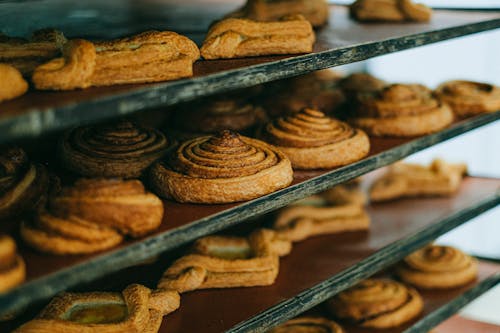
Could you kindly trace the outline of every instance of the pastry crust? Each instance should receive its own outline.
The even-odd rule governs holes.
[[[0,293],[3,293],[13,288],[22,283],[25,279],[26,272],[24,260],[17,253],[16,245],[13,239],[6,235],[0,235]]]
[[[78,174],[89,177],[108,177],[137,178],[155,161],[162,157],[168,149],[168,141],[162,133],[152,128],[145,128],[132,123],[125,121],[106,125],[80,127],[66,133],[60,144],[61,162],[70,170]]]
[[[472,281],[477,278],[478,269],[476,260],[455,248],[447,246],[430,245],[413,253],[404,259],[404,261],[397,267],[396,272],[399,277],[405,282],[420,288],[429,289],[447,289],[462,286]]]
[[[288,321],[281,325],[268,331],[268,333],[344,333],[342,327],[333,321],[325,318],[317,317],[300,317]]]
[[[294,177],[290,162],[285,155],[275,148],[261,141],[242,136],[230,131],[222,131],[218,135],[201,137],[184,142],[176,149],[169,154],[168,159],[155,163],[151,170],[150,178],[152,186],[157,194],[165,198],[174,199],[180,202],[207,203],[224,203],[248,200],[262,196],[288,186]]]
[[[23,78],[20,72],[14,67],[10,65],[0,63],[0,102],[8,100],[13,99],[22,95],[28,90],[28,84]]]
[[[108,85],[165,81],[192,76],[192,64],[200,57],[198,47],[189,39],[176,33],[167,31],[148,31],[137,35],[111,41],[92,43],[88,41],[76,39],[65,44],[62,58],[57,58],[36,68],[33,74],[33,81],[37,89],[48,90],[67,90],[92,86],[104,86]]]
[[[489,84],[470,81],[449,81],[442,84],[436,89],[436,94],[441,100],[449,105],[457,116],[464,117],[490,112],[495,112],[500,110],[500,87]]]
[[[412,1],[414,0],[356,0],[350,7],[351,16],[360,21],[386,21],[393,22],[406,21],[427,22],[431,19],[432,13],[432,9],[422,4],[417,4]]]
[[[149,333],[157,332],[161,324],[162,317],[176,310],[180,304],[180,297],[177,292],[170,290],[151,290],[141,285],[134,284],[127,287],[122,293],[100,292],[83,293],[79,294],[71,293],[65,293],[53,299],[49,305],[41,312],[37,318],[23,325],[14,332],[19,333],[49,333],[54,332],[77,333],[119,333],[126,332]]]
[[[262,131],[261,135],[264,140],[272,144],[285,153],[290,160],[294,168],[305,169],[330,168],[346,165],[359,160],[368,154],[370,147],[368,136],[363,131],[352,128],[345,123],[326,116],[321,112],[313,109],[304,109],[300,113],[286,117],[279,118],[267,124]]]
[[[414,318],[420,314],[423,308],[423,300],[416,290],[412,288],[391,280],[381,279],[368,279],[349,289],[342,292],[332,299],[327,303],[330,310],[336,317],[353,322],[363,327],[376,328],[380,329],[387,328],[396,327]]]
[[[352,97],[359,93],[367,93],[374,92],[378,91],[382,89],[386,86],[386,82],[366,73],[353,73],[339,81],[339,87],[345,92],[347,96]]]
[[[279,21],[269,22],[259,22],[246,19],[228,18],[214,24],[210,29],[201,49],[201,55],[208,60],[226,58],[232,58],[256,56],[268,55],[287,54],[308,53],[312,52],[315,39],[315,35],[311,24],[300,15],[286,17]]]

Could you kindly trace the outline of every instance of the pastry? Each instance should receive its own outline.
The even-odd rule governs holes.
[[[17,254],[16,244],[11,237],[4,235],[0,235],[0,293],[3,293],[22,283],[25,279],[26,272],[24,261],[21,256]]]
[[[48,173],[43,165],[29,162],[27,155],[21,148],[15,147],[4,147],[0,149],[0,219],[4,219],[16,215],[20,215],[25,212],[33,210],[38,206],[45,194],[48,184]]]
[[[19,71],[15,67],[5,64],[0,63],[0,102],[8,100],[13,99],[24,94],[28,89],[28,83],[24,79]]]
[[[386,86],[386,82],[366,73],[353,73],[339,81],[339,87],[344,91],[347,96],[352,97],[360,93],[366,93],[375,92],[380,90]]]
[[[288,254],[292,248],[290,242],[277,238],[276,233],[267,229],[259,229],[251,234],[248,238],[221,236],[211,236],[200,239],[195,243],[192,253],[182,257],[174,262],[164,273],[158,284],[158,288],[173,289],[181,293],[198,289],[263,286],[272,284],[276,279],[279,268],[279,256]]]
[[[494,85],[483,83],[468,81],[449,81],[440,85],[436,90],[436,94],[441,100],[449,105],[457,116],[462,117],[472,116],[482,113],[500,111],[500,87]]]
[[[163,317],[176,310],[180,304],[180,297],[177,292],[170,290],[151,290],[141,285],[135,284],[129,286],[120,293],[110,292],[66,293],[56,296],[42,312],[33,320],[23,325],[13,332],[18,333],[51,333],[55,332],[76,333],[119,333],[123,332],[146,333],[155,333],[159,330]]]
[[[199,51],[196,45],[189,39],[176,33],[167,31],[148,31],[135,36],[109,41],[92,43],[88,41],[79,39],[71,40],[64,45],[62,58],[57,58],[37,67],[34,72],[32,79],[37,89],[48,90],[62,90],[119,84],[154,82],[176,79],[193,76],[192,65],[199,57]]]
[[[267,332],[270,333],[342,333],[345,331],[338,324],[331,320],[325,318],[315,317],[300,317],[288,321],[281,325]]]
[[[286,156],[275,148],[261,141],[238,135],[237,133],[225,130],[213,136],[206,136],[193,139],[183,143],[169,154],[167,159],[155,163],[151,169],[150,174],[151,183],[156,193],[162,197],[176,200],[180,202],[205,203],[224,203],[248,200],[262,196],[288,186],[292,182],[293,174],[290,162]]]
[[[430,166],[424,166],[415,164],[397,163],[389,167],[386,173],[375,181],[371,187],[370,192],[370,200],[375,202],[386,201],[404,197],[425,196],[448,196],[456,193],[459,188],[463,178],[466,173],[466,164],[451,164],[439,159],[435,159]]]
[[[406,257],[400,265],[396,269],[396,274],[405,282],[420,288],[431,289],[444,289],[458,287],[477,279],[478,269],[476,260],[466,254],[455,248],[447,246],[429,245],[417,251]]]
[[[345,123],[326,116],[320,111],[306,108],[297,114],[276,119],[268,123],[263,129],[260,134],[264,140],[280,149],[290,160],[294,168],[303,169],[331,168],[346,165],[359,160],[368,154],[370,147],[368,136],[363,131],[352,128]]]
[[[396,327],[414,318],[420,314],[423,308],[423,300],[416,290],[395,281],[383,279],[368,279],[342,292],[327,302],[329,309],[337,318],[346,320],[367,328],[375,328],[382,329]]]
[[[353,125],[364,130],[369,134],[379,136],[397,136],[404,137],[422,135],[438,131],[446,127],[452,123],[453,119],[453,113],[448,105],[442,103],[433,97],[431,91],[427,88],[421,85],[411,84],[393,84],[375,92],[357,95],[356,100],[350,121]]]
[[[357,204],[362,206],[366,204],[368,200],[367,196],[359,187],[359,178],[352,180],[335,186],[321,193],[321,196],[329,203],[334,205]]]
[[[427,22],[431,19],[432,13],[432,9],[422,4],[417,4],[412,1],[414,0],[356,0],[350,7],[351,16],[360,21],[388,21],[393,22],[406,21]]]
[[[226,58],[233,58],[268,55],[289,54],[308,53],[312,52],[315,39],[315,35],[311,25],[304,17],[299,15],[282,18],[280,21],[268,22],[259,22],[246,19],[229,18],[218,22],[211,27],[200,50],[203,57],[208,60]]]
[[[145,169],[165,154],[168,148],[168,141],[161,132],[154,129],[141,127],[132,123],[124,121],[106,125],[94,125],[77,128],[66,133],[60,144],[61,159],[63,164],[70,170],[78,174],[89,177],[110,177],[133,178],[140,177]]]

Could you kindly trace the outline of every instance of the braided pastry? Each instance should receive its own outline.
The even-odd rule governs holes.
[[[201,48],[201,55],[208,60],[214,59],[246,57],[268,55],[287,54],[308,53],[312,52],[315,39],[315,35],[313,30],[311,24],[300,15],[286,17],[279,21],[269,22],[259,22],[246,19],[229,18],[218,22],[211,27]]]
[[[353,322],[363,327],[376,328],[382,329],[387,328],[396,327],[414,318],[420,314],[423,308],[423,300],[417,291],[400,283],[391,280],[379,279],[368,279],[349,289],[340,293],[327,303],[330,310],[336,317]]]
[[[351,16],[360,21],[406,21],[427,22],[431,19],[432,13],[432,9],[422,4],[413,3],[412,0],[356,0],[350,7]]]
[[[28,89],[28,83],[24,79],[19,71],[15,67],[5,64],[0,63],[0,102],[7,100],[13,99],[24,94]]]
[[[201,137],[184,142],[174,151],[170,155],[168,159],[155,163],[151,169],[150,176],[152,185],[158,195],[167,198],[172,198],[180,202],[209,203],[224,203],[241,201],[253,199],[275,191],[289,185],[294,177],[290,162],[283,153],[271,146],[261,141],[242,136],[230,131],[222,131],[218,135]]]
[[[483,83],[468,81],[449,81],[440,85],[436,90],[437,96],[444,102],[450,105],[456,115],[460,117],[465,117],[487,112],[491,112],[500,111],[500,87],[494,85]]]
[[[269,333],[344,333],[344,330],[335,322],[325,318],[315,317],[300,317],[288,321],[281,325],[275,328],[267,332]]]
[[[120,293],[108,292],[70,293],[65,293],[54,298],[40,314],[33,320],[19,327],[14,333],[51,333],[55,332],[74,333],[116,333],[121,332],[154,333],[158,332],[164,316],[176,310],[180,304],[180,297],[177,292],[170,290],[151,290],[139,284],[132,284]]]
[[[396,270],[397,275],[404,281],[420,288],[442,289],[458,287],[466,284],[472,281],[477,277],[478,269],[476,260],[455,248],[447,246],[430,245],[417,251],[406,257]]]
[[[111,177],[134,178],[140,177],[145,169],[166,153],[168,146],[167,138],[160,132],[151,128],[144,128],[129,122],[120,122],[108,125],[88,126],[77,128],[66,133],[60,145],[62,163],[70,170],[81,175],[91,177]]]
[[[26,274],[24,261],[21,256],[17,254],[16,244],[11,237],[4,235],[0,235],[0,293],[3,293],[22,283],[25,279]]]
[[[300,113],[286,117],[279,118],[267,124],[261,134],[264,140],[272,144],[285,153],[291,161],[294,168],[305,169],[330,168],[346,165],[359,160],[368,154],[370,148],[369,139],[363,131],[352,128],[345,123],[326,116],[321,112],[313,109],[304,109]]]

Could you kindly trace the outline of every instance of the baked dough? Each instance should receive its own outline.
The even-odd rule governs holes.
[[[193,76],[192,65],[199,57],[199,51],[196,45],[186,37],[170,31],[148,31],[134,36],[115,40],[95,43],[79,39],[71,40],[64,45],[63,57],[54,59],[36,68],[32,79],[37,89],[48,90],[68,90],[93,86],[103,86],[119,84],[154,82],[176,79]]]
[[[360,189],[359,184],[360,180],[357,178],[347,182],[337,185],[321,193],[321,196],[329,203],[335,205],[357,204],[361,206],[365,205],[368,201],[367,195]]]
[[[68,169],[78,174],[89,177],[110,177],[133,178],[140,177],[145,169],[165,154],[168,148],[168,141],[161,132],[151,128],[145,128],[129,122],[124,121],[106,125],[94,125],[77,128],[66,133],[63,138],[60,145],[60,154],[62,162]]]
[[[203,57],[208,60],[226,58],[233,58],[268,55],[289,54],[308,53],[312,52],[315,39],[315,35],[311,24],[300,15],[284,17],[281,21],[267,22],[259,22],[246,19],[228,18],[214,24],[210,29],[200,50]]]
[[[10,237],[6,235],[0,235],[0,293],[3,293],[22,283],[25,279],[26,272],[24,260],[22,258],[17,252],[15,241]]]
[[[449,246],[429,245],[417,251],[406,257],[400,265],[396,269],[396,274],[405,282],[420,288],[431,289],[447,289],[462,286],[472,281],[477,278],[478,269],[476,260],[457,249]]]
[[[290,162],[283,153],[271,146],[261,141],[242,136],[230,131],[223,131],[216,135],[200,137],[185,142],[169,154],[166,160],[155,163],[151,169],[150,177],[152,186],[157,194],[165,198],[174,199],[180,202],[207,203],[224,203],[241,201],[253,199],[286,187],[292,182],[293,174]]]
[[[412,1],[414,0],[356,0],[350,7],[351,16],[360,21],[388,21],[392,22],[407,21],[427,22],[431,19],[432,13],[432,9],[422,4],[417,4]]]
[[[8,100],[13,99],[22,95],[28,90],[28,83],[24,79],[19,71],[14,67],[10,65],[0,63],[0,102]]]
[[[158,288],[173,289],[181,293],[198,289],[242,287],[260,286],[271,285],[276,279],[279,269],[279,257],[288,254],[291,250],[291,242],[278,238],[274,231],[266,229],[260,229],[253,232],[248,238],[221,236],[209,236],[201,239],[196,242],[191,253],[175,261],[164,273],[158,284]]]
[[[344,330],[338,324],[331,320],[325,318],[317,317],[300,317],[288,321],[281,325],[267,332],[270,333],[344,333]]]
[[[122,333],[126,332],[149,333],[155,333],[159,330],[163,317],[176,310],[180,304],[180,297],[177,292],[170,290],[151,290],[141,285],[134,284],[129,286],[121,293],[106,292],[74,293],[65,293],[54,298],[44,310],[39,314],[37,318],[21,326],[13,333],[51,333],[55,332],[76,333]]]
[[[340,293],[326,303],[334,316],[357,324],[363,327],[382,329],[396,327],[414,318],[420,314],[423,308],[423,300],[416,290],[394,281],[386,279],[368,279],[347,290]]]
[[[352,128],[345,123],[326,116],[320,111],[306,108],[297,114],[279,118],[267,124],[261,132],[261,138],[280,149],[290,160],[294,168],[305,169],[331,168],[346,165],[359,160],[368,154],[370,147],[368,136],[363,131]]]
[[[366,93],[375,92],[380,90],[384,88],[387,84],[386,82],[373,76],[369,74],[359,72],[361,73],[354,73],[344,78],[339,81],[339,86],[345,93],[349,97],[354,96],[359,93]]]
[[[376,202],[392,200],[404,197],[425,196],[448,196],[457,192],[462,181],[463,177],[466,173],[466,164],[451,164],[439,159],[435,159],[430,166],[424,166],[415,164],[397,163],[389,167],[386,173],[375,181],[371,187],[370,192],[370,200]]]

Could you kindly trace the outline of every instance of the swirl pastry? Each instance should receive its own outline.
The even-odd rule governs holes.
[[[300,317],[288,321],[281,325],[275,328],[267,332],[269,333],[344,333],[344,330],[335,322],[325,318],[315,317]]]
[[[251,234],[248,238],[220,236],[211,236],[200,239],[195,243],[192,253],[178,259],[166,270],[158,284],[158,288],[173,289],[181,293],[198,289],[217,288],[246,287],[271,285],[276,279],[279,269],[279,257],[288,254],[292,248],[290,242],[278,238],[272,230],[260,229]]]
[[[456,193],[459,188],[463,178],[466,173],[466,164],[450,164],[440,159],[436,159],[428,166],[413,164],[397,163],[389,167],[387,172],[374,182],[370,190],[370,200],[375,202],[386,201],[404,197],[425,196],[448,196]]]
[[[368,154],[370,148],[369,139],[363,131],[352,128],[345,123],[326,116],[320,111],[306,108],[297,114],[279,118],[267,124],[262,131],[261,135],[264,140],[272,144],[285,153],[290,160],[294,168],[305,169],[330,168],[346,165],[359,160]]]
[[[62,163],[70,170],[81,175],[91,177],[110,177],[135,178],[140,177],[145,169],[165,154],[168,148],[168,142],[164,135],[155,129],[141,127],[129,122],[119,122],[114,124],[93,126],[88,126],[77,128],[66,133],[60,145]]]
[[[449,105],[457,116],[461,117],[465,117],[487,112],[494,112],[500,110],[500,87],[489,84],[469,81],[450,81],[442,84],[437,88],[436,93],[441,100]]]
[[[330,310],[336,317],[350,321],[363,327],[383,329],[386,328],[396,327],[414,318],[420,314],[423,308],[423,300],[417,291],[400,283],[391,280],[379,279],[368,279],[349,289],[340,293],[327,303]]]
[[[359,93],[367,93],[374,92],[378,91],[382,89],[386,86],[386,82],[366,73],[353,73],[339,81],[339,87],[345,92],[347,96],[351,97],[356,95]]]
[[[3,293],[22,283],[25,279],[26,274],[24,261],[21,256],[17,254],[16,244],[11,237],[4,235],[0,235],[0,293]]]
[[[443,104],[432,96],[432,92],[427,88],[421,85],[408,84],[393,84],[386,87],[379,91],[365,94],[358,94],[355,107],[353,111],[353,116],[349,121],[355,126],[361,128],[371,135],[382,136],[399,136],[403,137],[421,135],[438,131],[448,126],[453,120],[453,113],[447,105]]]
[[[180,202],[207,203],[224,203],[248,200],[256,198],[288,186],[292,182],[293,174],[290,162],[283,153],[271,146],[261,141],[242,136],[227,130],[213,136],[199,137],[183,143],[174,151],[170,155],[167,160],[155,163],[151,169],[151,182],[156,193],[165,198],[172,198]]]
[[[431,19],[432,13],[432,9],[422,4],[417,4],[410,0],[357,0],[351,5],[350,10],[351,16],[360,21],[406,21],[427,22]]]
[[[417,251],[406,257],[396,270],[397,275],[404,281],[420,288],[433,289],[444,289],[458,287],[466,284],[476,279],[478,272],[477,264],[476,260],[455,248],[447,246],[430,245]]]
[[[93,86],[103,86],[119,84],[154,82],[176,79],[193,76],[192,65],[200,56],[197,46],[186,37],[170,31],[148,31],[134,36],[116,40],[94,43],[79,39],[71,40],[64,45],[62,58],[57,58],[37,67],[34,72],[32,80],[37,89],[48,90],[68,90]]]
[[[233,58],[268,55],[308,53],[312,52],[315,39],[315,35],[311,24],[300,15],[282,18],[280,21],[268,22],[259,22],[246,19],[229,18],[218,22],[211,27],[200,50],[203,57],[208,60],[226,58]]]
[[[0,102],[8,100],[13,99],[22,95],[28,90],[28,83],[24,79],[19,71],[15,67],[8,65],[0,63]]]
[[[177,292],[170,290],[151,290],[139,284],[128,285],[121,293],[107,292],[71,293],[65,293],[54,298],[40,314],[33,320],[19,327],[14,333],[50,333],[54,332],[77,333],[115,333],[122,332],[155,333],[159,330],[163,317],[176,310],[180,304],[180,297]]]
[[[44,165],[30,163],[26,154],[23,150],[17,147],[5,147],[0,149],[0,219],[4,219],[16,215],[20,215],[27,211],[33,210],[37,207],[45,193],[48,186],[48,174]]]

